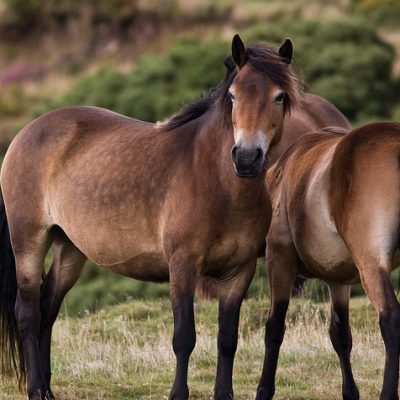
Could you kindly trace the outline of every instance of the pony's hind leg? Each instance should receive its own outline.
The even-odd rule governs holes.
[[[368,188],[368,192],[363,192],[347,203],[351,207],[342,212],[346,218],[339,222],[341,229],[341,235],[345,242],[357,267],[364,289],[378,315],[380,328],[386,351],[383,386],[379,400],[398,400],[399,361],[400,349],[400,306],[393,289],[390,278],[395,251],[398,246],[400,221],[397,204],[400,200],[400,191],[389,192],[387,188],[396,188],[398,184],[398,175],[396,170],[396,174],[387,174],[374,181],[386,184],[378,186],[379,192],[375,192],[372,188],[376,190],[374,186],[362,183]],[[387,182],[389,178],[395,180]],[[364,201],[368,197],[368,202]]]
[[[49,393],[49,399],[55,399],[50,388],[51,372],[50,358],[52,327],[56,319],[63,300],[66,294],[72,287],[80,276],[86,258],[63,233],[57,231],[55,239],[52,245],[53,257],[52,265],[43,283],[41,290],[41,299],[40,303],[41,311],[41,321],[39,343],[40,356],[42,369]]]
[[[354,258],[360,273],[362,284],[370,300],[378,314],[380,328],[386,351],[383,386],[381,391],[380,400],[398,400],[399,361],[400,349],[400,306],[395,295],[390,278],[390,261],[377,257],[373,257],[369,256],[365,257],[356,255]]]
[[[267,270],[271,295],[269,312],[267,321],[265,327],[265,353],[262,373],[257,391],[256,400],[271,400],[275,393],[275,378],[280,348],[283,341],[285,330],[285,321],[291,293],[293,282],[297,275],[298,257],[293,245],[286,243],[281,243],[274,245],[267,240],[268,245],[267,250]]]
[[[38,338],[40,330],[40,322],[41,318],[40,307],[40,288],[42,281],[42,275],[44,263],[44,258],[48,248],[47,241],[43,234],[36,243],[31,248],[26,247],[23,251],[17,244],[14,248],[16,267],[18,289],[15,308],[15,312],[21,344],[22,355],[24,367],[26,371],[28,398],[30,400],[45,400],[48,395],[48,388],[44,378],[41,366],[38,345]]]
[[[352,347],[352,338],[349,323],[349,302],[351,286],[349,285],[329,285],[331,300],[331,317],[329,331],[332,344],[339,357],[343,383],[342,384],[342,395],[344,400],[359,400],[359,392],[354,380],[350,360],[350,355]]]

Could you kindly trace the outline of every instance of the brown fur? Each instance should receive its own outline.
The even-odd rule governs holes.
[[[20,332],[27,373],[28,398],[32,400],[54,399],[50,386],[50,346],[51,330],[64,296],[76,281],[86,258],[118,273],[142,280],[170,282],[171,298],[174,320],[173,348],[177,359],[176,377],[170,395],[170,399],[187,399],[189,394],[187,383],[188,361],[195,344],[193,297],[199,276],[207,275],[215,277],[219,283],[220,312],[218,346],[218,363],[215,390],[215,399],[232,398],[232,367],[237,341],[238,321],[241,302],[254,273],[258,252],[264,241],[271,217],[270,199],[265,184],[265,153],[277,134],[289,104],[274,104],[267,119],[263,105],[274,100],[271,91],[284,90],[287,94],[285,101],[296,102],[296,84],[287,67],[274,50],[258,46],[247,50],[242,45],[237,48],[244,53],[246,62],[228,70],[225,81],[205,99],[185,108],[170,120],[162,124],[152,124],[125,117],[106,110],[92,107],[70,107],[51,112],[32,122],[19,133],[8,150],[1,172],[1,182],[13,251],[15,256],[18,291],[16,303],[16,322]],[[51,244],[54,250],[54,261],[50,272],[42,286],[43,260]],[[233,86],[238,100],[231,106],[227,91]],[[238,153],[233,166],[230,152],[232,147],[237,147]],[[235,143],[237,137],[245,138],[245,142]],[[250,177],[239,178],[239,174]]]
[[[267,156],[268,167],[273,165],[283,153],[304,135],[315,130],[330,126],[334,126],[337,131],[340,127],[345,131],[352,129],[349,122],[341,112],[331,103],[319,96],[313,94],[307,93],[298,102],[298,106],[292,108],[290,115],[286,116],[283,122],[283,132],[279,142],[272,146]],[[201,299],[216,299],[218,295],[217,283],[210,277],[201,277],[197,287],[196,292]],[[270,109],[266,107],[264,112],[267,117],[270,113]],[[264,256],[264,251],[260,251],[260,256]]]
[[[351,284],[360,280],[379,316],[382,335],[386,346],[385,373],[381,399],[397,399],[398,375],[400,344],[400,308],[390,282],[390,271],[398,265],[400,222],[400,181],[399,168],[400,146],[400,123],[372,123],[345,134],[341,131],[319,132],[306,135],[290,148],[268,172],[267,180],[273,204],[273,217],[267,241],[268,268],[272,293],[270,314],[267,323],[266,352],[263,372],[258,391],[257,400],[271,399],[274,392],[274,382],[278,353],[281,341],[273,338],[283,337],[283,325],[290,294],[289,286],[296,275],[321,278],[329,285],[332,303],[332,315],[330,331],[332,342],[341,362],[344,399],[359,399],[359,394],[353,378],[350,364],[351,336],[348,320],[348,306]],[[278,310],[276,304],[286,305]]]
[[[272,147],[269,156],[269,165],[272,166],[287,149],[299,140],[299,138],[306,134],[316,130],[331,126],[340,127],[346,130],[350,130],[351,126],[346,118],[334,105],[323,98],[314,94],[306,93],[300,101],[298,107],[294,109],[291,113],[285,120],[283,126],[283,133],[280,141],[276,146]]]

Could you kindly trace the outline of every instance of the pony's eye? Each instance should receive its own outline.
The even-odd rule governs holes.
[[[274,103],[279,105],[283,103],[286,97],[286,93],[284,92],[279,93],[276,97],[275,96]]]
[[[228,94],[229,97],[233,104],[236,100],[236,98],[233,93],[229,91]]]

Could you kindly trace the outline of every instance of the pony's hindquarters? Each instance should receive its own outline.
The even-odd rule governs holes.
[[[337,190],[332,199],[333,212],[338,229],[350,252],[359,272],[362,284],[378,315],[380,327],[386,351],[384,378],[380,399],[398,399],[399,360],[400,348],[400,307],[390,280],[390,271],[397,266],[395,254],[399,246],[400,222],[400,172],[399,168],[400,152],[400,124],[381,124],[372,124],[353,132],[349,143],[344,143],[335,160],[336,176],[332,175]]]
[[[34,218],[34,213],[30,213],[28,209],[20,210],[14,206],[10,198],[9,227],[7,222],[3,203],[0,210],[1,224],[1,239],[0,288],[1,364],[2,372],[12,369],[18,370],[17,356],[20,356],[18,376],[20,384],[27,380],[28,399],[54,399],[50,386],[51,375],[50,366],[50,348],[52,327],[54,323],[64,296],[76,281],[79,276],[86,258],[69,240],[58,227],[42,227]],[[44,259],[53,241],[53,265],[43,282]]]
[[[400,128],[391,130],[371,132],[360,129],[352,133],[352,138],[343,140],[344,145],[339,145],[334,159],[332,163],[331,180],[331,204],[332,214],[339,233],[347,245],[356,264],[359,259],[375,259],[379,267],[391,271],[395,252],[399,248],[400,218]]]
[[[45,155],[50,151],[40,144],[42,131],[35,122],[26,127],[14,140],[10,146],[3,163],[1,173],[2,192],[5,206],[7,210],[7,231],[9,235],[9,254],[13,253],[13,265],[8,265],[7,270],[13,269],[13,281],[9,280],[10,289],[12,293],[8,300],[8,318],[12,324],[9,330],[9,338],[15,336],[20,343],[19,349],[21,377],[24,378],[26,369],[27,390],[29,399],[53,399],[45,371],[43,369],[43,359],[46,358],[40,348],[45,312],[41,308],[44,261],[46,255],[53,240],[51,216],[49,215],[46,198],[46,174],[49,170],[49,160]],[[1,276],[2,288],[7,284]],[[15,355],[11,363],[16,367]],[[11,343],[14,349],[19,345]],[[15,308],[15,317],[11,318]],[[7,345],[3,340],[2,347]],[[2,232],[2,239],[6,237]]]

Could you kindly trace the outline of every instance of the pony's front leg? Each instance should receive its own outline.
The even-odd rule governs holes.
[[[215,400],[227,400],[233,398],[233,394],[232,375],[234,358],[237,346],[240,309],[244,296],[254,275],[257,259],[255,259],[243,266],[239,275],[228,282],[221,283],[219,289],[219,321],[218,344],[218,357],[217,372],[214,392]]]
[[[189,358],[195,346],[196,338],[194,314],[193,303],[195,290],[198,278],[198,271],[200,271],[199,263],[183,258],[174,257],[172,262],[170,262],[170,291],[174,322],[173,349],[176,356],[176,370],[175,379],[169,397],[170,400],[186,400],[189,396],[189,391],[187,383]]]
[[[271,245],[269,245],[267,251],[268,260],[267,267],[271,297],[268,318],[265,327],[265,354],[262,374],[257,391],[256,400],[268,400],[272,399],[275,393],[275,378],[280,348],[283,341],[285,330],[285,321],[291,293],[293,282],[296,276],[297,256],[294,249],[286,247],[280,247],[275,251]]]

